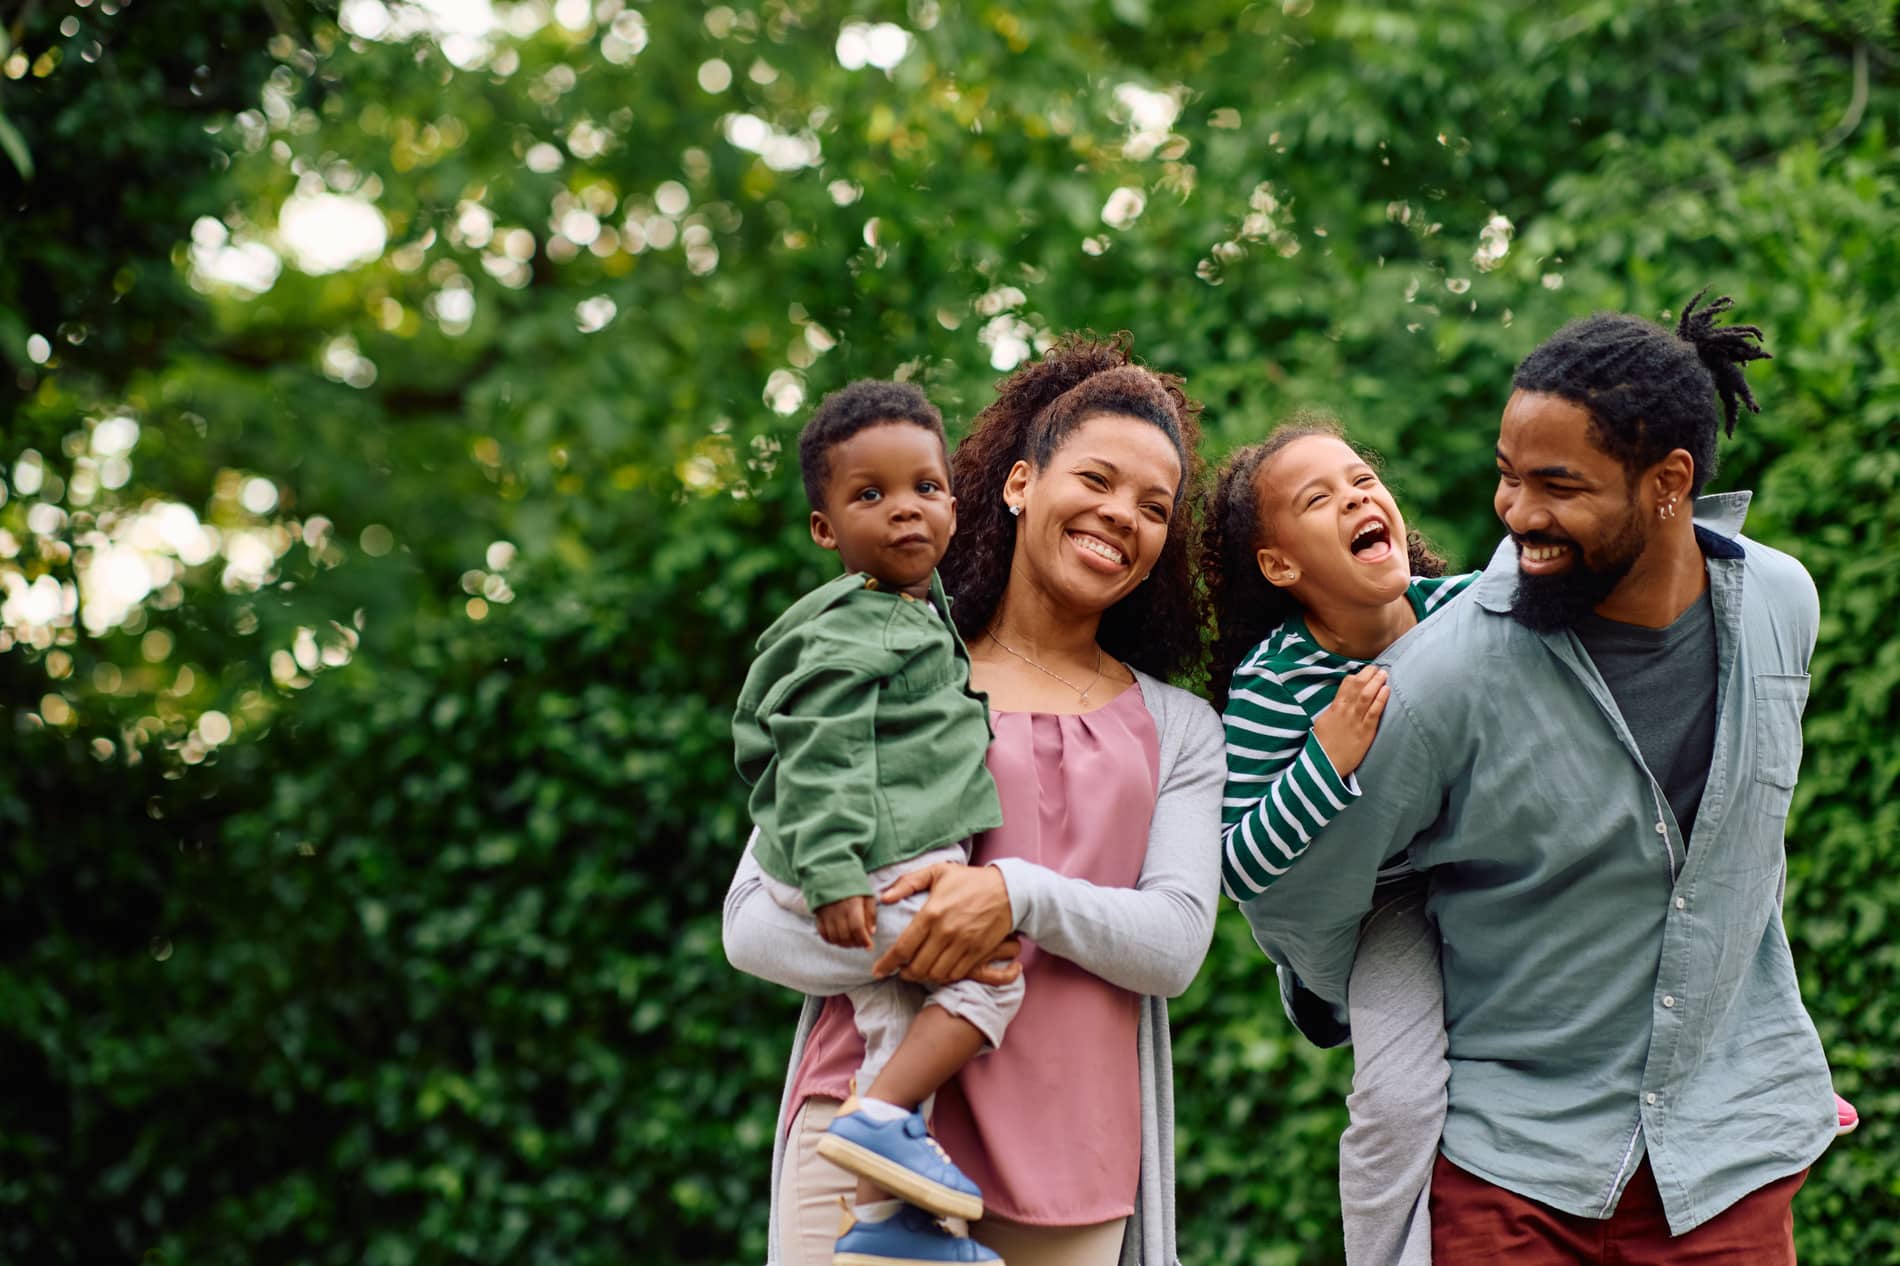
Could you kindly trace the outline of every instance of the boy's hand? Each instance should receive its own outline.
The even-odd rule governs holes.
[[[1340,777],[1349,777],[1363,760],[1374,738],[1390,693],[1386,671],[1376,665],[1368,665],[1343,679],[1334,699],[1314,720],[1314,733]]]
[[[819,933],[823,940],[832,945],[847,948],[872,949],[876,902],[872,896],[855,896],[832,902],[818,908],[814,913]]]

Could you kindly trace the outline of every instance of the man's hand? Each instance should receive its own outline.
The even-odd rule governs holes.
[[[1315,718],[1313,731],[1340,778],[1349,777],[1363,760],[1373,741],[1390,693],[1386,671],[1376,665],[1368,665],[1342,680],[1334,700]]]
[[[832,902],[818,908],[814,913],[821,939],[832,945],[845,948],[873,948],[876,900],[870,896],[854,896]]]

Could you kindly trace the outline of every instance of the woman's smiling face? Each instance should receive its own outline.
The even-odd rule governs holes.
[[[1156,564],[1166,541],[1184,471],[1172,439],[1152,422],[1126,415],[1107,413],[1079,423],[1040,471],[1018,461],[1005,486],[1005,500],[1022,507],[1012,569],[1026,569],[1024,576],[1059,604],[1090,613],[1107,610],[1139,584]]]

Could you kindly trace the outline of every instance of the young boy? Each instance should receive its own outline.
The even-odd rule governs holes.
[[[866,379],[827,396],[801,433],[799,448],[814,542],[839,554],[846,572],[795,602],[761,637],[733,719],[737,766],[752,789],[749,808],[760,833],[754,851],[770,892],[783,908],[812,916],[818,936],[835,946],[882,950],[897,938],[928,894],[880,905],[875,895],[905,873],[941,861],[965,862],[968,837],[1002,824],[997,793],[983,762],[991,735],[986,698],[969,688],[969,654],[948,618],[947,599],[935,569],[956,526],[941,416],[915,386]],[[915,1259],[924,1255],[878,1237],[943,1233],[930,1220],[897,1216],[898,1202],[875,1200],[880,1188],[939,1216],[980,1218],[981,1194],[929,1137],[918,1106],[972,1057],[998,1045],[1024,987],[961,981],[934,989],[920,1007],[914,986],[870,977],[867,951],[864,984],[847,992],[867,1048],[857,1084],[868,1089],[843,1106],[819,1146],[820,1154],[861,1178],[857,1223],[838,1244],[839,1260]]]

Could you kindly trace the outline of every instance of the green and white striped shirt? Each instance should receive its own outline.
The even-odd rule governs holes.
[[[1366,664],[1325,650],[1312,637],[1302,616],[1275,627],[1234,669],[1224,719],[1228,773],[1223,799],[1223,889],[1230,898],[1242,902],[1263,892],[1301,858],[1320,831],[1361,793],[1356,777],[1341,778],[1313,732],[1313,720],[1332,701],[1343,678]],[[1453,577],[1413,577],[1406,594],[1421,621],[1465,589],[1480,574],[1475,572]],[[1380,873],[1383,879],[1409,871],[1409,863],[1402,862]]]

